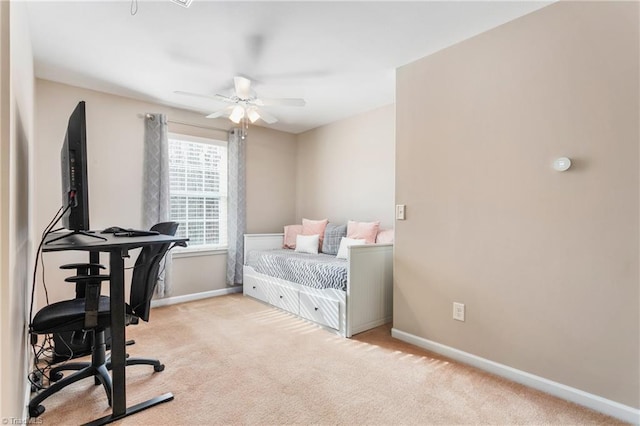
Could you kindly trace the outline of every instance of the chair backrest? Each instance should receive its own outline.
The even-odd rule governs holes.
[[[161,261],[171,246],[171,243],[143,247],[136,261],[132,278],[130,297],[129,303],[135,316],[145,321],[149,319],[150,306],[152,297],[157,284]],[[175,235],[179,224],[176,222],[162,222],[153,226],[151,230],[167,235]]]

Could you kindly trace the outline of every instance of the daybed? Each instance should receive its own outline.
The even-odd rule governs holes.
[[[334,256],[323,254],[318,255],[297,253],[289,249],[283,249],[283,234],[245,234],[244,245],[244,278],[243,295],[252,297],[316,323],[336,332],[345,338],[392,321],[392,258],[393,244],[378,244],[356,245],[348,247],[347,259],[338,259]],[[342,289],[322,284],[316,275],[318,269],[331,268],[334,273],[339,274],[340,264],[344,271]],[[266,275],[271,273],[269,267],[261,267],[260,260],[265,253],[269,258],[261,265],[272,264],[288,265],[289,269],[284,272],[287,279]]]

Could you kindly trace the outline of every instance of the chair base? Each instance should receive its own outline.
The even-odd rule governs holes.
[[[52,381],[56,381],[62,379],[62,371],[74,371],[89,367],[91,364],[88,362],[75,362],[73,363],[66,363],[60,366],[52,368],[49,375]],[[138,365],[148,365],[153,366],[155,372],[162,372],[166,366],[156,359],[144,358],[127,358],[125,362],[125,366]],[[111,362],[109,359],[105,364],[106,368],[110,371],[112,368]],[[99,384],[97,381],[95,385]]]
[[[155,372],[160,372],[164,370],[165,366],[160,361],[156,359],[144,358],[127,358],[125,362],[125,366],[138,365],[148,365],[153,366]],[[110,360],[107,364],[107,367],[110,371],[111,367]]]
[[[45,407],[41,404],[45,399],[67,386],[85,378],[93,377],[96,385],[102,384],[107,395],[109,406],[112,406],[112,381],[109,372],[112,368],[111,359],[106,357],[106,347],[104,330],[100,330],[93,335],[94,342],[92,350],[92,358],[91,362],[69,362],[53,368],[49,371],[49,379],[52,384],[32,398],[28,405],[29,417],[35,418],[41,415],[45,411]],[[155,372],[160,372],[164,370],[165,366],[156,359],[140,358],[128,358],[128,354],[125,362],[125,366],[134,365],[149,365],[153,366]],[[173,399],[172,394],[170,398],[161,398],[157,401],[150,404],[139,404],[138,411],[167,400]],[[63,377],[63,371],[75,371],[77,372],[67,377]],[[110,421],[116,420],[112,417]]]
[[[44,400],[65,387],[80,380],[91,377],[95,377],[98,382],[102,384],[107,395],[109,407],[112,405],[112,381],[105,364],[97,366],[93,365],[86,366],[77,372],[56,382],[33,397],[29,403],[28,408],[30,417],[34,418],[39,416],[45,411],[45,407],[41,405]]]
[[[96,384],[102,384],[106,393],[109,406],[112,406],[112,381],[106,365],[106,353],[105,334],[104,329],[92,330],[92,358],[90,363],[70,363],[50,370],[50,386],[40,392],[30,400],[28,407],[29,415],[33,418],[37,417],[45,411],[45,407],[40,404],[50,396],[64,388],[78,381],[93,376]],[[61,371],[67,369],[79,371],[63,379]]]

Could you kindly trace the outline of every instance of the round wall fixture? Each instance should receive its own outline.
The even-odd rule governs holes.
[[[561,157],[557,159],[553,162],[553,166],[554,170],[563,172],[569,169],[571,165],[571,160],[567,157]]]

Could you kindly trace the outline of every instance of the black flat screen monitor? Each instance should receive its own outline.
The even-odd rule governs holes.
[[[90,230],[89,221],[88,186],[87,163],[85,101],[80,101],[69,118],[65,137],[61,152],[62,206],[66,211],[62,218],[62,225],[67,229],[73,231],[86,231]]]

